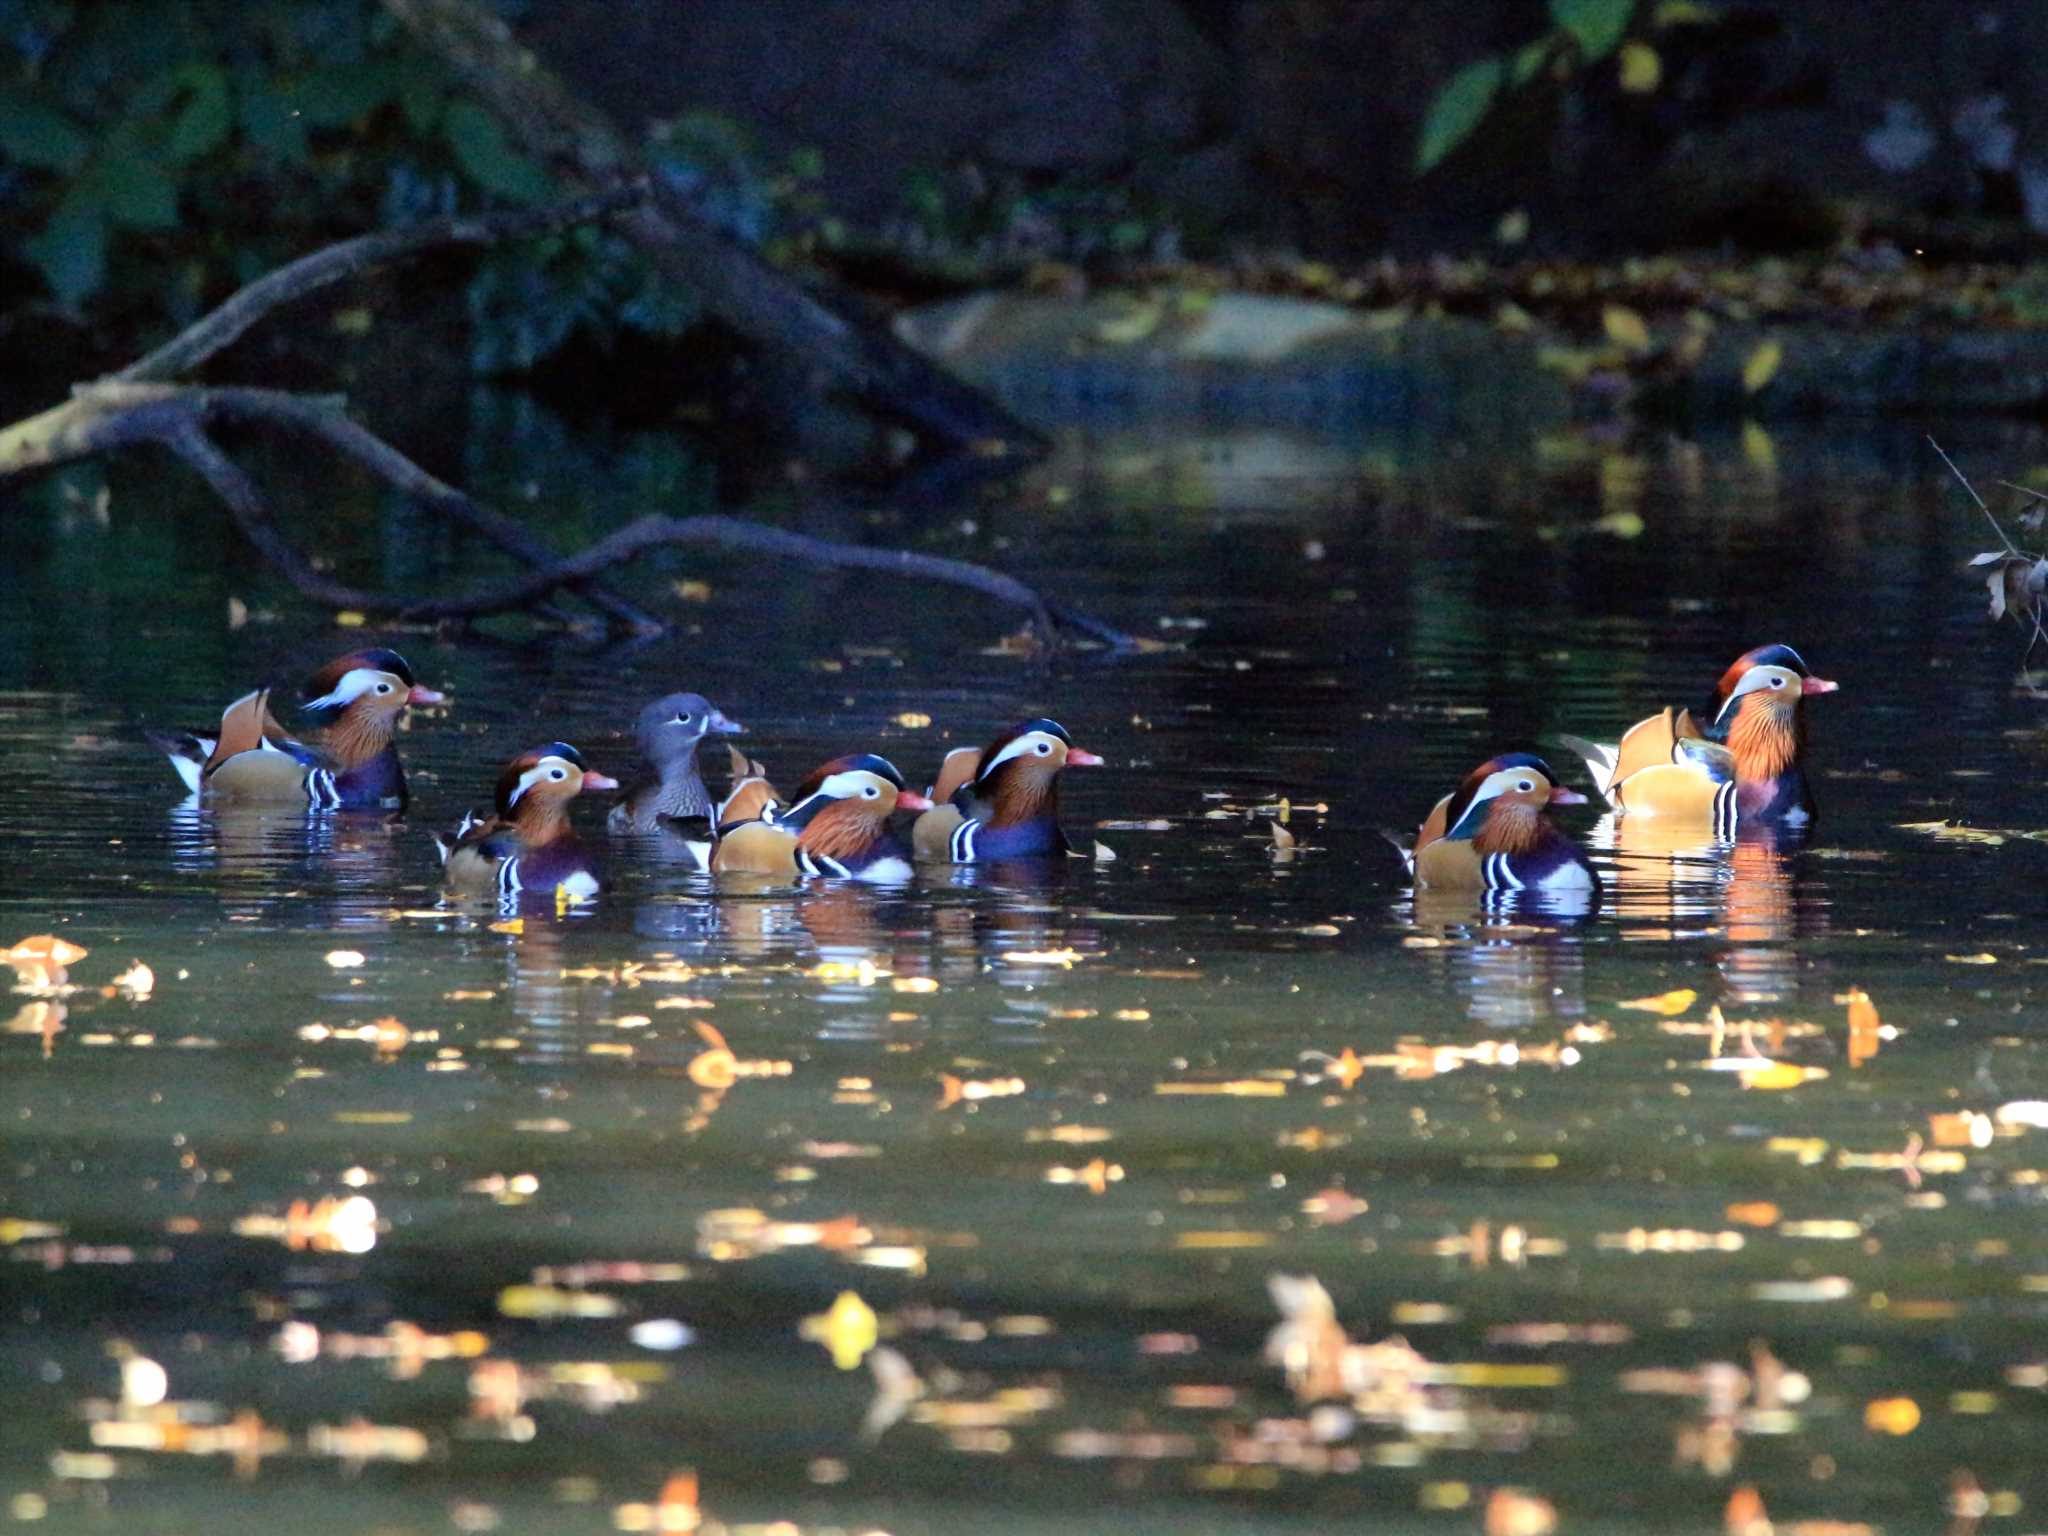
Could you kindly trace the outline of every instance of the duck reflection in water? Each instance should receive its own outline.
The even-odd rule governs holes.
[[[1413,895],[1413,925],[1424,938],[1436,941],[1421,952],[1464,999],[1468,1018],[1489,1030],[1578,1022],[1586,1014],[1583,929],[1599,903],[1597,893],[1479,892],[1422,888]]]
[[[1734,841],[1717,840],[1705,831],[1658,818],[1605,817],[1588,841],[1617,855],[1609,901],[1627,939],[1677,939],[1719,930],[1727,942],[1715,959],[1724,983],[1723,1002],[1748,1005],[1784,1001],[1798,990],[1799,942],[1828,932],[1828,909],[1813,883],[1796,879],[1794,856],[1811,835],[1801,826],[1743,826]]]
[[[385,926],[392,891],[403,883],[401,848],[407,829],[403,819],[382,811],[316,813],[299,808],[189,796],[167,812],[172,867],[180,872],[222,876],[221,897],[237,906],[246,905],[260,911],[288,909],[295,924],[311,917],[336,927]]]

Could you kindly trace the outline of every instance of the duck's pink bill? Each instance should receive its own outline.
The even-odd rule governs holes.
[[[422,686],[415,685],[410,690],[406,701],[409,705],[430,704],[438,704],[446,701],[447,695],[443,692]]]
[[[592,770],[585,769],[581,786],[586,789],[610,790],[618,788],[620,783],[617,779]]]
[[[1104,760],[1100,755],[1078,748],[1070,748],[1065,759],[1067,766],[1098,766],[1103,764]]]
[[[1809,675],[1802,680],[1802,694],[1823,694],[1837,691],[1841,685],[1836,681]]]
[[[920,811],[933,809],[933,802],[925,795],[906,790],[899,791],[896,805],[899,810]]]
[[[1584,794],[1562,786],[1557,786],[1552,789],[1548,801],[1550,805],[1582,805],[1588,803],[1587,798]]]

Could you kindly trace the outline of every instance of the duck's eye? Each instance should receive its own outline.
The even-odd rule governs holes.
[[[688,712],[678,713],[673,722],[680,725],[688,725],[691,721],[692,717]]]
[[[566,776],[565,770],[558,768],[550,771],[550,778],[557,782],[565,780]]]
[[[865,798],[874,799],[879,797],[879,791],[877,787],[870,785],[863,788],[862,793]]]
[[[376,692],[380,695],[389,695],[393,690],[392,684],[381,682],[376,685]]]
[[[1516,786],[1517,791],[1525,793],[1533,791],[1534,785],[1532,781],[1527,779],[1518,780]]]
[[[1034,749],[1037,754],[1042,756],[1049,755],[1051,748],[1050,743],[1042,741],[1035,745]]]
[[[1781,688],[1785,686],[1785,678],[1780,675],[1774,675],[1770,680],[1770,685],[1774,688]]]

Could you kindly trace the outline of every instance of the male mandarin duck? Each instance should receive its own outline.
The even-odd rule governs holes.
[[[1018,724],[980,751],[965,747],[948,753],[930,795],[934,805],[913,826],[913,846],[920,861],[965,863],[1062,855],[1070,851],[1058,818],[1058,777],[1066,766],[1099,766],[1104,759],[1075,745],[1066,729],[1053,720],[1041,717]]]
[[[569,815],[570,804],[585,789],[617,789],[617,780],[588,768],[575,747],[557,740],[522,753],[507,765],[497,783],[494,816],[481,820],[468,813],[454,835],[435,833],[435,842],[445,868],[445,882],[452,891],[468,894],[496,893],[503,902],[514,902],[522,893],[547,894],[562,892],[577,900],[594,895],[601,886],[594,860],[576,837]]]
[[[611,834],[650,833],[663,830],[663,817],[686,822],[709,820],[713,807],[701,776],[697,755],[699,746],[707,734],[740,734],[745,729],[696,693],[674,693],[649,703],[639,714],[635,732],[636,743],[653,772],[642,776],[609,813],[606,824]]]
[[[895,883],[909,879],[912,871],[907,851],[887,826],[896,810],[930,810],[930,800],[908,789],[900,772],[887,760],[871,753],[838,757],[820,766],[800,785],[792,802],[784,806],[763,778],[745,778],[719,810],[719,834],[715,843],[690,845],[702,865],[715,874],[742,873],[788,877],[816,875]]]
[[[444,702],[445,694],[417,684],[409,665],[394,650],[372,649],[343,654],[314,674],[305,685],[301,713],[322,730],[318,748],[291,739],[269,710],[270,689],[257,690],[234,701],[224,712],[217,737],[149,732],[151,741],[164,751],[190,791],[226,799],[306,804],[317,809],[402,808],[408,799],[404,771],[391,739],[399,717],[409,705]]]
[[[1743,654],[1724,673],[1705,712],[1704,727],[1689,710],[1672,706],[1634,725],[1614,746],[1563,737],[1587,762],[1597,786],[1617,813],[1691,818],[1708,823],[1719,838],[1733,838],[1738,825],[1804,826],[1815,811],[1801,760],[1806,743],[1805,696],[1836,691],[1838,683],[1814,675],[1796,649],[1771,643]]]
[[[1580,847],[1549,819],[1550,806],[1586,804],[1586,797],[1556,783],[1546,762],[1530,753],[1508,753],[1481,764],[1466,777],[1457,790],[1439,801],[1421,827],[1412,850],[1401,850],[1417,886],[1441,889],[1531,891],[1545,893],[1599,893],[1600,879]]]

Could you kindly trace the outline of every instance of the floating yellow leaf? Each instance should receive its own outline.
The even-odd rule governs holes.
[[[1162,1096],[1189,1096],[1212,1095],[1252,1097],[1276,1097],[1285,1096],[1287,1089],[1284,1081],[1261,1079],[1243,1079],[1223,1082],[1176,1082],[1155,1084],[1155,1093]]]
[[[1695,990],[1682,988],[1657,995],[1619,1002],[1616,1006],[1620,1008],[1649,1012],[1665,1016],[1673,1016],[1682,1013],[1692,1006],[1698,997]]]
[[[362,627],[367,621],[366,615],[361,612],[352,610],[344,610],[334,614],[334,621],[337,626],[347,628],[353,628]]]
[[[822,1345],[828,1349],[836,1366],[843,1371],[854,1370],[879,1341],[877,1315],[854,1291],[840,1292],[828,1312],[802,1319],[798,1332],[802,1338]]]
[[[1661,60],[1655,49],[1646,43],[1632,40],[1621,48],[1619,58],[1619,81],[1623,91],[1634,94],[1648,94],[1654,92],[1661,82],[1662,70]]]
[[[1998,963],[1998,957],[1988,952],[1978,952],[1970,954],[1945,954],[1944,959],[1951,963],[1970,965],[1994,965]]]
[[[1644,520],[1636,511],[1624,510],[1608,513],[1596,520],[1592,526],[1597,531],[1626,540],[1638,538],[1645,530]]]
[[[1742,382],[1746,393],[1755,394],[1763,389],[1777,373],[1782,359],[1782,346],[1774,339],[1767,339],[1756,347],[1745,362],[1742,372]]]
[[[1866,1427],[1874,1432],[1900,1436],[1909,1434],[1918,1427],[1921,1420],[1921,1412],[1916,1402],[1909,1398],[1900,1397],[1875,1400],[1866,1405],[1864,1418]]]
[[[524,930],[524,918],[513,918],[489,924],[489,931],[515,935],[522,934]]]
[[[1604,307],[1602,314],[1603,328],[1608,339],[1616,345],[1639,354],[1647,353],[1651,349],[1652,343],[1648,327],[1639,313],[1629,307],[1617,304],[1610,304]]]
[[[1828,1075],[1825,1069],[1786,1063],[1771,1063],[1770,1065],[1741,1072],[1738,1079],[1745,1088],[1763,1090],[1782,1090],[1792,1088]]]
[[[365,964],[366,957],[360,951],[341,949],[327,952],[324,960],[330,967],[338,969],[347,969],[360,967]]]
[[[1271,1234],[1251,1231],[1211,1230],[1186,1232],[1177,1235],[1174,1245],[1179,1250],[1229,1250],[1270,1246],[1274,1240]]]
[[[906,711],[893,717],[893,723],[906,729],[922,729],[930,727],[933,722],[931,716],[927,713]]]

